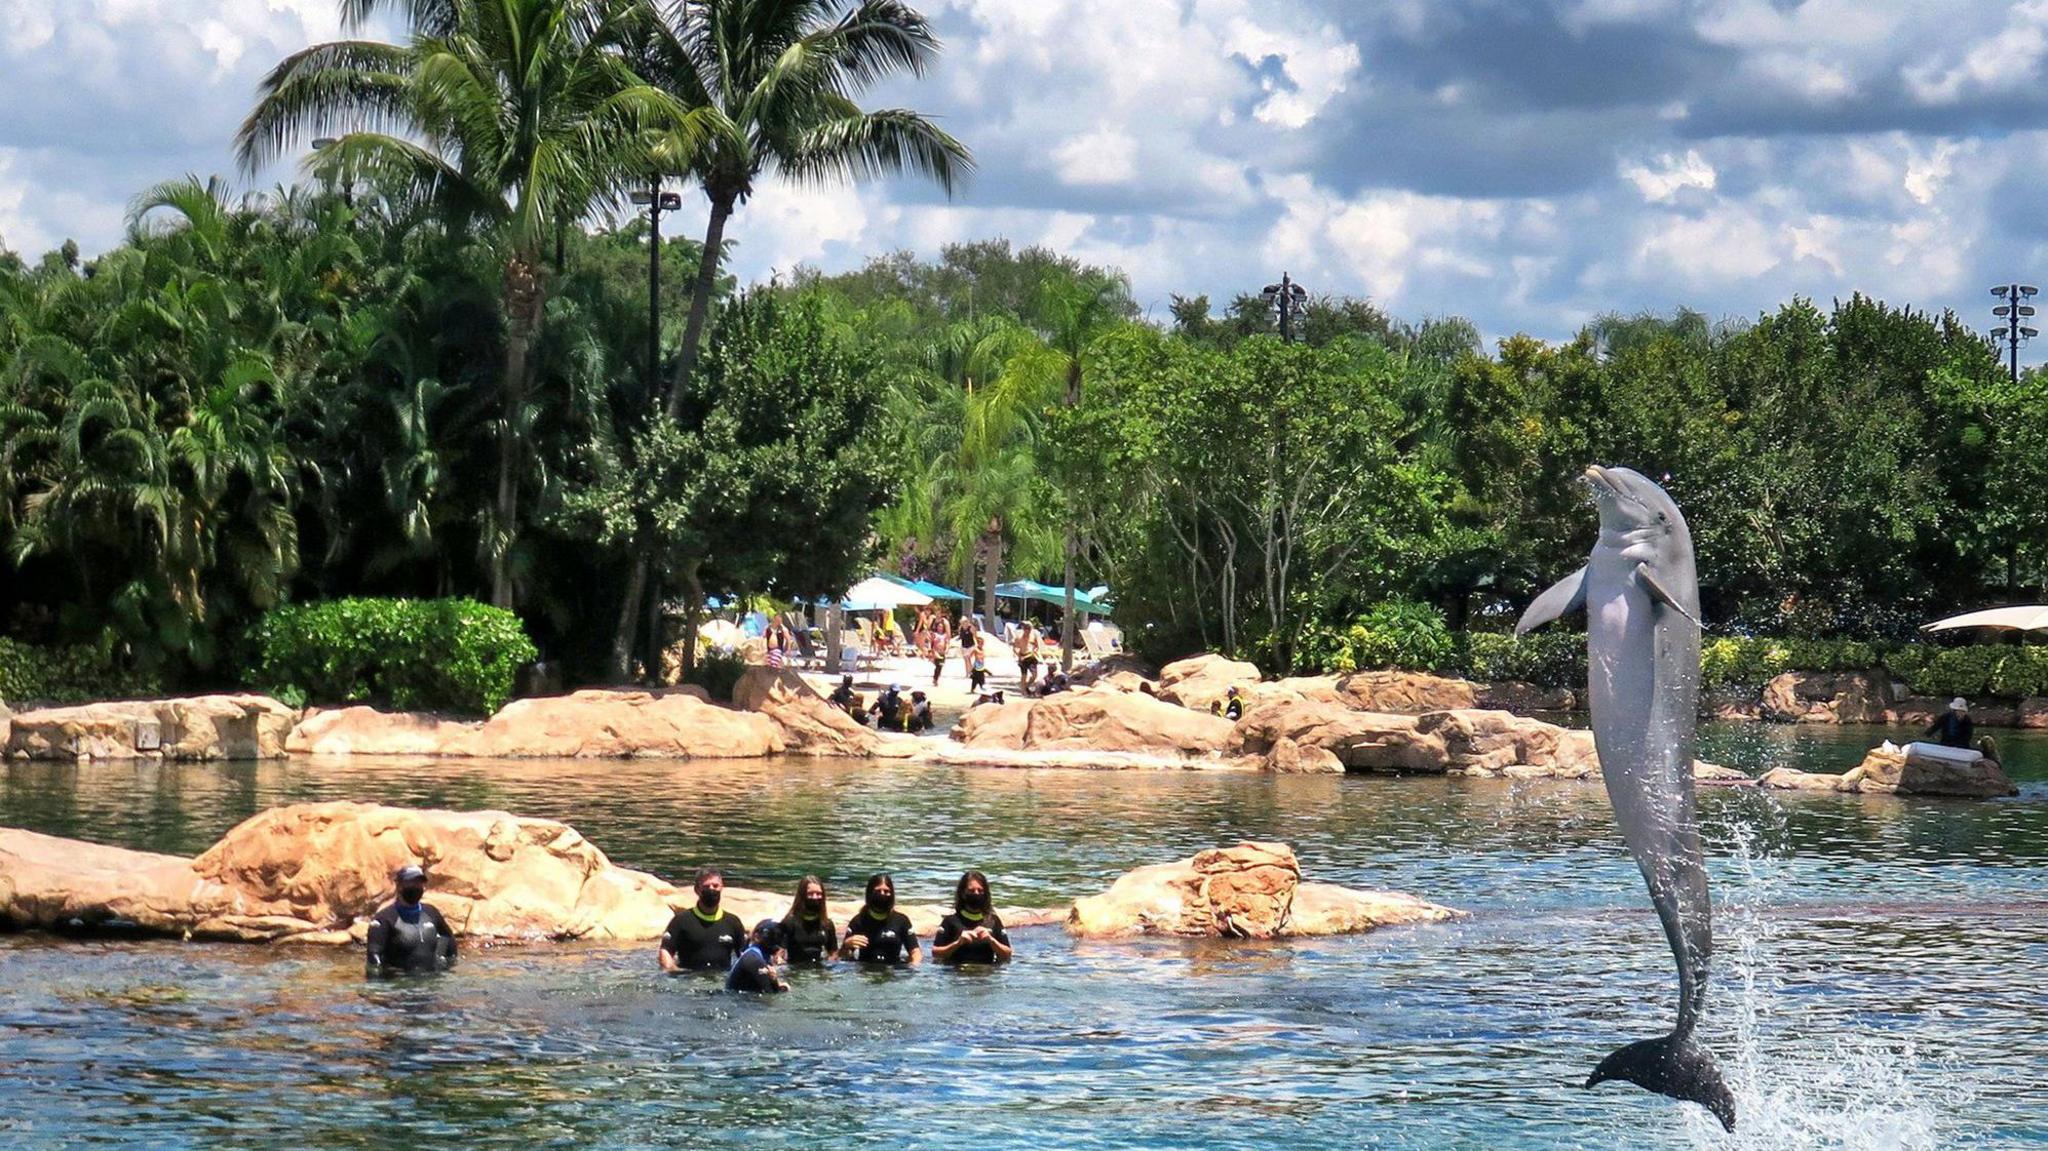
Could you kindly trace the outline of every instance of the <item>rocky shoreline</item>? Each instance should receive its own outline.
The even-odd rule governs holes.
[[[496,811],[460,812],[329,802],[274,808],[243,821],[197,858],[162,855],[0,827],[0,927],[79,933],[133,933],[203,941],[344,944],[364,939],[368,916],[390,897],[391,875],[402,865],[422,863],[432,877],[430,899],[461,938],[511,943],[572,940],[649,941],[659,938],[675,911],[694,902],[694,893],[651,874],[620,867],[569,825]],[[1077,936],[1145,933],[1261,938],[1362,932],[1389,925],[1440,921],[1458,913],[1407,895],[1301,883],[1298,863],[1287,845],[1247,843],[1132,872],[1107,891],[1064,908],[1001,908],[1009,927],[1062,923]],[[745,921],[782,917],[790,895],[728,886],[722,905]],[[929,904],[902,906],[918,933],[929,935],[950,907]],[[859,910],[858,902],[832,903],[829,916],[843,922]]]
[[[1154,679],[1129,659],[1105,660],[1082,671],[1072,691],[968,707],[945,740],[874,731],[833,707],[798,673],[754,666],[741,678],[730,706],[693,687],[653,690],[592,689],[514,701],[488,720],[464,720],[354,706],[297,713],[264,695],[231,695],[108,703],[24,712],[5,722],[5,750],[13,758],[66,760],[157,759],[171,761],[361,755],[460,758],[758,758],[782,755],[901,759],[980,767],[1233,771],[1284,774],[1429,774],[1476,778],[1587,780],[1599,775],[1592,735],[1526,713],[1562,715],[1574,702],[1569,693],[1388,671],[1261,681],[1254,665],[1207,654],[1170,664]],[[1712,705],[1723,717],[1857,723],[1877,714],[1920,722],[1922,702],[1892,698],[1864,675],[1786,676],[1773,680],[1752,716],[1723,698]],[[1991,764],[1966,780],[1951,772],[1911,771],[1889,784],[1853,779],[1848,789],[1907,794],[2008,795],[2011,783]],[[1695,777],[1712,784],[1842,790],[1780,771],[1762,779],[1700,763]],[[1243,710],[1236,721],[1215,713],[1235,687]]]

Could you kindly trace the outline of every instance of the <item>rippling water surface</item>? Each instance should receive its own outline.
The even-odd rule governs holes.
[[[1458,923],[1353,938],[1268,944],[1074,943],[1056,928],[1018,930],[1019,962],[998,972],[799,973],[792,995],[755,1002],[654,973],[649,948],[576,945],[472,950],[453,976],[415,984],[364,986],[358,956],[344,951],[0,937],[0,1147],[673,1147],[677,1146],[1112,1147],[2003,1147],[2048,1142],[2040,1101],[2048,1060],[2048,738],[2001,733],[2024,794],[1989,803],[1704,791],[1700,800],[1719,908],[1714,994],[1703,1030],[1738,1087],[1743,1130],[1728,1137],[1704,1113],[1615,1084],[1588,1093],[1575,1086],[1611,1047],[1667,1028],[1675,992],[1669,953],[1597,784],[974,770],[824,763],[428,764],[338,762],[155,768],[10,764],[0,769],[0,824],[156,850],[193,854],[245,816],[274,804],[332,798],[513,811],[570,821],[620,863],[678,878],[704,860],[725,864],[734,883],[781,888],[811,869],[850,890],[872,869],[893,869],[905,900],[940,899],[964,866],[988,869],[1004,903],[1056,903],[1105,886],[1121,871],[1249,836],[1292,842],[1311,878],[1399,888],[1471,911]],[[1744,768],[1850,766],[1881,731],[1727,726],[1705,732],[1703,755]]]

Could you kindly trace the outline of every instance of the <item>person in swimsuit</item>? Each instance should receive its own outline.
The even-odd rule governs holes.
[[[786,991],[790,988],[781,976],[774,961],[779,949],[779,924],[774,920],[764,919],[756,925],[745,948],[738,955],[728,973],[725,986],[730,991],[773,994]]]
[[[829,917],[827,890],[822,879],[814,875],[806,875],[798,884],[789,911],[781,921],[780,940],[788,964],[814,965],[829,962],[839,950],[837,929]]]
[[[840,956],[860,963],[890,965],[904,964],[915,965],[921,961],[920,946],[907,916],[895,909],[893,878],[886,873],[878,873],[868,879],[864,907],[849,920],[841,945]]]
[[[748,941],[748,932],[738,916],[720,910],[723,887],[723,874],[717,867],[699,868],[695,878],[696,905],[676,912],[662,937],[658,952],[658,963],[663,972],[727,970]]]
[[[932,951],[935,959],[948,964],[995,964],[1009,961],[1014,954],[1000,917],[993,908],[988,881],[982,871],[970,870],[963,875],[956,887],[954,910],[942,920],[934,938]]]

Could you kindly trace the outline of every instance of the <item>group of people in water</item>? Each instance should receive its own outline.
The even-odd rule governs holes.
[[[883,872],[868,877],[862,907],[841,928],[831,920],[825,883],[815,875],[805,876],[797,885],[789,910],[780,920],[765,918],[749,929],[737,915],[723,908],[724,878],[720,868],[700,867],[694,878],[695,904],[676,912],[661,937],[656,958],[662,972],[725,971],[728,990],[771,994],[789,989],[783,973],[790,966],[817,966],[841,960],[867,966],[917,965],[923,958],[923,947],[908,916],[896,908],[893,877]],[[417,865],[404,867],[396,874],[397,898],[373,916],[367,940],[366,976],[445,972],[456,964],[456,941],[441,913],[425,901],[426,875]],[[949,964],[997,964],[1009,961],[1014,953],[999,913],[995,911],[986,874],[970,869],[956,883],[952,911],[941,920],[930,945],[933,961]]]

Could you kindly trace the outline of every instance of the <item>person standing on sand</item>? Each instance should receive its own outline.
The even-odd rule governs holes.
[[[951,627],[944,614],[935,614],[930,628],[927,652],[932,661],[934,669],[932,684],[935,688],[940,682],[951,639]]]
[[[1027,617],[1022,623],[1012,643],[1012,648],[1019,667],[1020,687],[1024,694],[1031,695],[1039,663],[1039,638],[1033,622]]]
[[[958,638],[962,653],[963,673],[971,678],[974,668],[974,655],[979,643],[979,633],[972,616],[963,616],[958,633]]]

